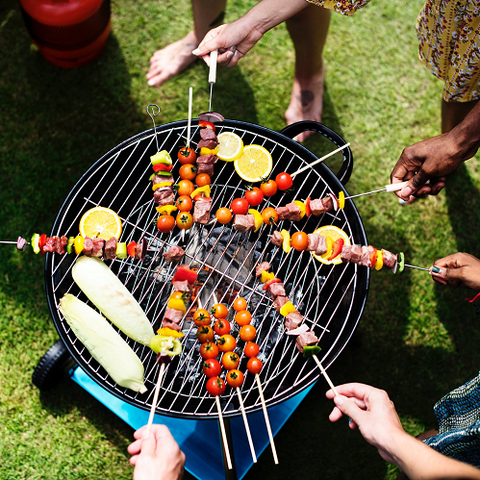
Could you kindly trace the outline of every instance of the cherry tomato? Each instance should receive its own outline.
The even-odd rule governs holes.
[[[214,377],[210,377],[206,383],[206,388],[209,394],[213,396],[219,396],[225,391],[226,385],[225,387],[225,382],[218,376]]]
[[[291,175],[285,172],[282,172],[277,175],[275,180],[277,185],[278,189],[283,191],[288,189],[292,187],[293,183],[293,179],[292,179]]]
[[[243,326],[249,324],[251,321],[252,317],[250,312],[246,310],[242,310],[242,311],[237,312],[234,318],[236,322],[239,326]]]
[[[244,198],[235,198],[231,203],[230,207],[233,213],[236,214],[243,215],[247,214],[249,206],[249,205],[248,201]]]
[[[180,212],[189,212],[193,207],[193,202],[189,195],[182,195],[178,197],[175,205]]]
[[[235,388],[240,387],[243,383],[244,379],[244,375],[240,370],[236,369],[232,369],[227,373],[226,380],[227,383],[230,387]]]
[[[188,180],[180,180],[177,185],[177,191],[179,195],[189,195],[195,190],[195,186],[192,181]]]
[[[210,378],[210,377],[214,377],[220,375],[221,371],[221,364],[214,358],[209,358],[211,359],[204,360],[202,363],[202,369],[205,375]]]
[[[209,174],[205,173],[199,173],[195,178],[195,182],[198,188],[206,185],[210,185],[211,183],[211,178]]]
[[[248,202],[250,206],[256,206],[260,205],[264,198],[264,195],[261,189],[257,187],[250,187],[245,193],[245,198]]]
[[[278,223],[278,214],[276,210],[272,207],[267,207],[261,213],[264,223],[268,225],[274,225],[277,221]]]
[[[183,165],[182,165],[179,170],[179,175],[181,179],[186,180],[191,180],[195,179],[196,175],[197,169],[193,164],[188,163]]]
[[[177,157],[178,159],[181,164],[194,164],[196,159],[196,155],[193,149],[189,147],[184,147],[179,150]]]
[[[246,341],[246,342],[250,341],[254,339],[256,335],[256,328],[252,325],[249,324],[245,325],[240,328],[239,335],[242,341]]]
[[[175,225],[175,220],[173,216],[169,215],[161,215],[157,220],[157,226],[158,230],[162,233],[167,233],[173,230],[173,229]]]
[[[220,318],[215,321],[213,329],[218,335],[222,335],[229,334],[231,330],[231,326],[229,321],[223,318]]]
[[[193,320],[195,324],[195,325],[199,326],[210,325],[211,322],[211,318],[209,312],[205,309],[198,309],[194,312],[193,316]]]
[[[176,219],[176,223],[179,228],[183,230],[189,229],[192,227],[193,223],[193,217],[190,213],[185,211],[181,212],[177,215]]]
[[[169,299],[175,299],[185,301],[183,302],[187,303],[189,299],[189,294],[186,292],[179,291],[175,291],[170,295]]]
[[[202,344],[206,343],[208,341],[213,341],[214,336],[214,332],[212,328],[210,326],[204,325],[199,327],[197,332],[196,334],[198,341]]]
[[[222,224],[226,224],[230,222],[232,218],[232,213],[229,208],[223,207],[217,210],[215,215],[218,222]]]
[[[264,196],[269,197],[275,195],[278,189],[276,182],[273,180],[268,180],[266,181],[261,183],[260,188],[264,195]]]
[[[211,309],[211,313],[214,317],[219,318],[226,318],[228,315],[228,309],[226,305],[221,303],[216,303]]]
[[[233,303],[233,309],[238,312],[244,310],[246,310],[247,306],[247,303],[245,299],[241,297],[237,297]]]
[[[261,372],[262,366],[263,366],[261,361],[257,358],[255,357],[251,357],[247,363],[247,368],[249,372],[253,374],[257,374]]]
[[[291,237],[291,245],[295,250],[300,251],[306,250],[308,246],[308,235],[304,232],[302,232],[298,231],[300,232],[295,232]]]
[[[222,364],[225,369],[229,370],[237,368],[240,360],[239,355],[232,351],[228,351],[223,354],[221,361]]]
[[[252,341],[248,341],[245,345],[244,348],[244,352],[246,356],[250,358],[255,357],[258,355],[260,350],[258,345]]]
[[[219,349],[217,345],[215,343],[211,342],[207,342],[203,344],[202,344],[200,348],[200,354],[201,356],[204,360],[212,358],[216,358],[219,354]]]
[[[218,348],[221,352],[225,352],[232,351],[235,349],[236,345],[236,341],[234,337],[232,335],[228,334],[224,334],[217,340]]]

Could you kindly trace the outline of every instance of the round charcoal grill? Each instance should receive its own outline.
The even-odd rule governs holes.
[[[133,259],[106,261],[139,302],[156,330],[160,327],[172,286],[175,265],[164,262],[163,253],[174,245],[181,245],[187,252],[183,262],[198,270],[198,297],[203,307],[208,309],[216,302],[231,304],[236,295],[246,298],[256,328],[263,366],[260,376],[267,406],[278,404],[305,389],[319,378],[320,372],[313,360],[305,360],[295,346],[295,338],[285,334],[284,319],[273,307],[273,302],[255,276],[255,266],[265,260],[271,263],[273,272],[284,282],[288,297],[304,317],[304,321],[317,335],[321,349],[318,357],[326,369],[336,359],[352,335],[365,307],[370,274],[367,268],[352,264],[329,266],[319,263],[310,253],[291,250],[288,254],[270,243],[269,237],[275,227],[265,225],[257,232],[242,233],[213,221],[205,226],[195,225],[183,235],[176,229],[169,234],[160,234],[156,227],[156,213],[150,179],[152,171],[149,157],[165,148],[173,157],[186,142],[187,121],[179,121],[148,130],[123,142],[94,163],[73,188],[59,211],[51,235],[77,235],[80,218],[85,211],[97,205],[112,208],[123,220],[122,242],[148,240],[148,251],[144,261]],[[56,329],[73,358],[87,374],[105,389],[128,403],[150,411],[159,367],[155,363],[156,357],[151,350],[119,333],[132,347],[144,364],[147,393],[140,394],[118,386],[94,359],[70,329],[58,310],[59,300],[67,291],[90,303],[72,280],[71,268],[76,259],[74,255],[58,255],[48,253],[46,257],[45,277],[48,303]],[[166,369],[156,412],[182,418],[209,418],[217,416],[215,401],[206,391],[198,343],[195,336],[197,327],[187,318],[182,322],[183,350]],[[271,177],[282,171],[293,173],[318,158],[292,139],[303,130],[315,130],[326,139],[326,154],[345,144],[344,140],[325,126],[314,122],[301,122],[286,128],[280,133],[246,122],[227,120],[217,126],[217,133],[230,130],[241,136],[245,144],[260,144],[272,153],[274,165]],[[343,162],[338,177],[324,164],[318,164],[294,177],[295,192],[279,192],[260,207],[285,205],[295,199],[322,198],[329,193],[338,194],[351,174],[353,163],[350,149],[342,150]],[[367,244],[366,235],[359,215],[353,203],[347,199],[345,209],[315,217],[305,217],[299,222],[283,222],[275,228],[312,233],[318,226],[333,224],[346,231],[353,243]],[[245,193],[245,183],[235,172],[233,164],[217,161],[212,186],[212,213]],[[262,409],[255,377],[247,372],[241,391],[247,413]],[[241,414],[235,390],[228,387],[220,398],[223,415],[232,416]],[[195,147],[200,138],[198,120],[193,120],[191,130],[191,146]],[[243,342],[239,340],[236,351],[241,354],[240,369],[245,372],[247,359],[242,352]],[[232,321],[232,334],[238,338],[238,326]],[[172,173],[178,177],[178,161]],[[228,320],[234,320],[232,308]]]

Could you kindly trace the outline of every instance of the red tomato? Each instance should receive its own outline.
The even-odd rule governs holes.
[[[267,207],[261,213],[264,223],[268,225],[274,225],[277,221],[278,223],[278,214],[276,210],[272,207]]]
[[[180,163],[183,164],[194,164],[196,159],[196,155],[193,149],[189,147],[184,147],[178,151],[177,157]]]
[[[221,362],[224,368],[228,370],[236,369],[238,366],[240,360],[239,355],[232,351],[229,351],[224,353],[222,357]]]
[[[211,359],[204,360],[202,363],[202,369],[205,375],[210,378],[210,377],[214,377],[220,375],[221,371],[221,366],[219,362],[214,358],[209,358]]]
[[[236,348],[236,341],[234,337],[232,335],[228,334],[223,334],[218,340],[218,348],[221,352],[225,352],[232,351]]]
[[[278,189],[283,190],[281,191],[287,190],[292,187],[293,183],[293,179],[292,179],[291,175],[285,172],[282,172],[277,175],[275,180],[277,185]]]
[[[178,197],[175,205],[180,212],[189,212],[193,207],[193,202],[189,195],[182,195]]]
[[[211,178],[209,174],[205,173],[199,173],[195,178],[195,182],[198,187],[200,187],[211,184]]]
[[[237,198],[232,201],[232,202],[230,207],[233,213],[236,214],[243,215],[247,214],[249,207],[249,202],[244,198]]]
[[[228,315],[228,309],[226,305],[221,303],[216,303],[211,309],[211,313],[214,317],[219,318],[226,318]]]
[[[194,312],[193,316],[193,320],[195,324],[195,325],[199,326],[210,325],[211,322],[211,318],[209,312],[205,309],[198,309]]]
[[[243,383],[244,379],[244,375],[240,370],[236,369],[232,369],[227,373],[226,380],[227,384],[233,388],[235,388],[240,387]]]
[[[192,181],[188,180],[180,180],[177,185],[177,191],[179,195],[189,195],[195,190],[195,186]]]
[[[245,299],[241,297],[237,297],[233,303],[233,309],[238,312],[239,311],[246,310],[247,306],[247,303]]]
[[[217,345],[215,343],[211,342],[206,342],[200,346],[200,354],[202,358],[206,360],[206,359],[215,358],[219,355],[219,349]]]
[[[206,384],[206,388],[209,394],[213,396],[220,396],[225,390],[225,382],[218,376],[214,377],[209,378]]]
[[[295,250],[300,251],[306,250],[308,246],[308,235],[304,232],[295,232],[291,237],[291,245]]]
[[[191,180],[195,179],[197,170],[197,167],[189,163],[182,165],[179,170],[179,175],[181,179],[186,180]]]
[[[197,332],[196,334],[198,341],[202,344],[206,343],[208,341],[213,341],[214,336],[214,332],[212,328],[210,326],[204,325],[199,327]]]
[[[256,206],[260,205],[264,198],[264,195],[261,189],[257,187],[250,187],[245,193],[245,198],[248,202],[250,206]]]
[[[256,335],[256,328],[252,325],[247,324],[247,325],[242,326],[239,331],[239,335],[242,341],[246,341],[246,342],[250,341],[254,339]]]
[[[185,211],[181,211],[177,216],[176,219],[176,223],[178,227],[182,230],[190,229],[192,227],[193,223],[193,217],[190,213]]]
[[[226,224],[230,222],[232,218],[232,213],[228,208],[224,207],[220,208],[216,211],[216,218],[218,222],[222,224]]]
[[[260,350],[258,345],[252,341],[248,341],[244,347],[244,352],[246,356],[250,358],[255,357],[258,355]]]
[[[264,195],[268,197],[272,196],[277,192],[278,188],[276,182],[273,180],[268,180],[266,181],[261,183],[260,188]]]
[[[249,372],[253,374],[257,374],[261,372],[262,366],[263,366],[261,361],[257,358],[255,357],[251,357],[247,363],[247,368]]]
[[[234,318],[236,322],[239,326],[243,326],[249,324],[251,321],[252,317],[250,312],[246,310],[242,310],[237,312]]]
[[[175,225],[175,220],[173,216],[169,215],[161,215],[157,220],[157,226],[158,230],[162,233],[167,233],[173,230],[173,229]]]
[[[213,329],[218,335],[222,335],[229,334],[231,330],[231,326],[229,321],[223,318],[220,318],[215,321]]]

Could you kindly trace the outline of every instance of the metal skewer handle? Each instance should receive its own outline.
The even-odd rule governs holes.
[[[211,113],[212,109],[213,86],[215,82],[216,84],[217,61],[218,57],[218,50],[215,50],[210,53],[210,64],[208,81],[210,84],[209,110]]]
[[[396,184],[390,184],[385,186],[385,188],[380,189],[359,194],[353,195],[346,197],[345,198],[345,199],[349,199],[367,195],[375,193],[384,192],[394,192],[403,189],[404,186],[407,185],[408,181]]]

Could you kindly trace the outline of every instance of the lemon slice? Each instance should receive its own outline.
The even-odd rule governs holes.
[[[321,227],[313,232],[323,236],[330,237],[332,243],[338,239],[342,237],[344,241],[344,245],[351,245],[350,239],[346,232],[339,228],[335,226],[331,225],[327,225]],[[327,260],[331,254],[331,247],[325,254],[321,255],[317,255],[313,252],[311,252],[315,259],[327,265],[331,264],[336,265],[342,263],[340,254],[336,256],[333,260]]]
[[[244,146],[243,141],[238,135],[232,132],[227,131],[219,134],[217,137],[219,143],[218,148],[216,155],[219,159],[229,162],[233,161],[242,156]]]
[[[119,238],[122,231],[122,225],[120,217],[113,210],[103,207],[95,207],[85,212],[80,221],[79,231],[82,237],[99,238],[106,240],[108,240],[113,237]]]
[[[251,182],[259,182],[264,178],[268,177],[272,169],[273,164],[272,157],[269,151],[260,145],[252,144],[244,147],[242,156],[235,161],[234,164],[237,174],[246,181]]]

